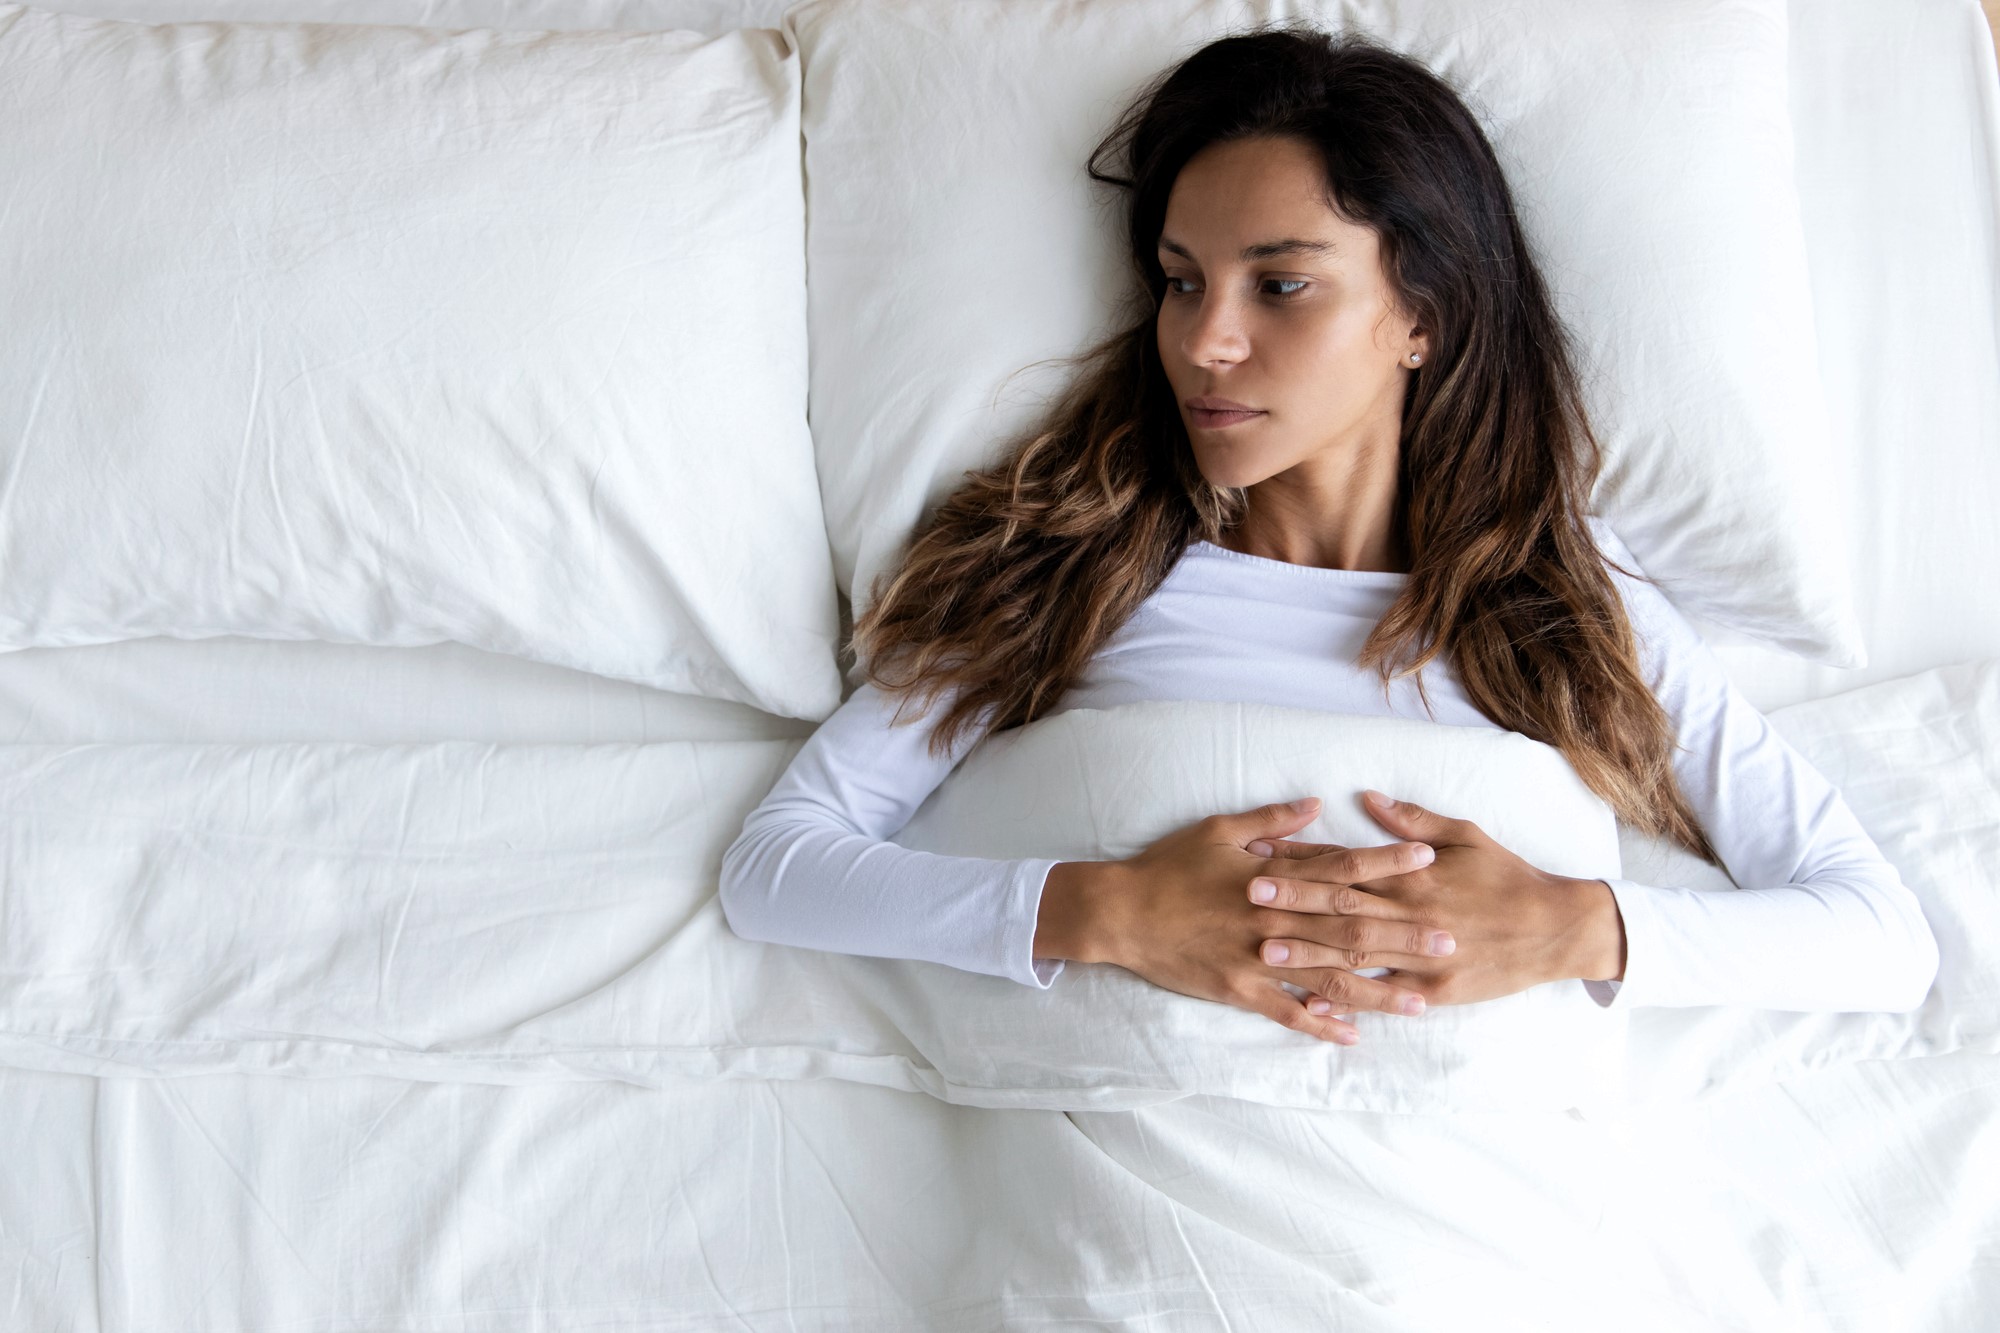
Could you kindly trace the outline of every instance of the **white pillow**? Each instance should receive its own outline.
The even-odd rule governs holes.
[[[1939,945],[1939,973],[1923,1005],[1911,1012],[1800,1013],[1728,1007],[1642,1008],[1633,1010],[1628,1095],[1638,1101],[1683,1099],[1744,1080],[1784,1079],[1826,1066],[1859,1061],[1943,1055],[1962,1050],[2000,1052],[2000,657],[1940,668],[1771,711],[1767,717],[1794,747],[1837,787],[1869,835],[1919,899]],[[1726,873],[1671,846],[1620,827],[1627,879],[1729,892],[1736,887]]]
[[[894,840],[907,847],[961,856],[1120,859],[1207,815],[1317,794],[1322,813],[1294,839],[1365,847],[1398,841],[1363,811],[1360,792],[1372,786],[1455,818],[1467,819],[1544,871],[1584,878],[1620,876],[1615,817],[1556,749],[1511,731],[1251,704],[1153,700],[1103,710],[1073,709],[990,738],[957,766]],[[1266,1104],[1402,1112],[1557,1109],[1596,1105],[1617,1090],[1628,1010],[1600,1007],[1578,979],[1551,982],[1481,1003],[1434,1007],[1413,1018],[1360,1009],[1351,1015],[1362,1041],[1350,1048],[1285,1029],[1261,1014],[1163,989],[1119,966],[1071,962],[1046,993],[1010,981],[928,965],[910,975],[935,1036],[917,1042],[957,1088],[1009,1090],[1010,1099],[1072,1091],[1154,1090],[1238,1097]]]
[[[1468,96],[1487,127],[1563,313],[1577,333],[1608,464],[1594,501],[1674,602],[1704,620],[1835,667],[1865,662],[1848,586],[1840,474],[1822,465],[1826,426],[1791,153],[1784,0],[1527,0],[1375,0],[1363,4],[1264,0],[1092,0],[811,0],[786,14],[804,60],[814,431],[838,577],[858,614],[926,511],[1026,425],[1069,372],[1036,362],[1070,355],[1114,328],[1128,269],[1121,239],[1123,198],[1087,179],[1086,156],[1140,85],[1205,42],[1269,19],[1297,16],[1357,29],[1426,62]]]
[[[0,649],[223,634],[391,645],[455,642],[807,719],[838,706],[838,609],[806,420],[806,345],[797,58],[776,31],[552,34],[329,25],[133,24],[0,5],[0,310]]]

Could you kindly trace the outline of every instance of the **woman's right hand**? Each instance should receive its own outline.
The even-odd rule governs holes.
[[[1307,826],[1318,813],[1317,797],[1293,805],[1272,804],[1245,813],[1213,815],[1166,835],[1133,856],[1117,861],[1060,863],[1050,874],[1037,933],[1035,955],[1115,963],[1171,991],[1259,1012],[1286,1027],[1347,1045],[1359,1040],[1354,1024],[1308,1010],[1307,1002],[1330,996],[1330,1011],[1378,1010],[1398,1014],[1411,990],[1342,969],[1304,970],[1274,966],[1259,956],[1260,943],[1276,935],[1317,940],[1339,949],[1365,951],[1372,965],[1408,967],[1430,959],[1410,953],[1427,933],[1417,924],[1379,916],[1306,914],[1257,905],[1249,898],[1248,883],[1261,874],[1288,874],[1288,863],[1248,852],[1250,841],[1284,837]],[[1352,883],[1383,879],[1428,865],[1434,853],[1424,844],[1408,842],[1350,849]],[[1285,981],[1310,992],[1297,998],[1283,987]]]

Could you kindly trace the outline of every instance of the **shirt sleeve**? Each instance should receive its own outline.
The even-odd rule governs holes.
[[[1602,1007],[1736,1005],[1794,1011],[1909,1011],[1921,1005],[1937,973],[1938,946],[1919,902],[1862,827],[1837,789],[1744,697],[1708,644],[1657,587],[1612,571],[1638,636],[1642,667],[1677,731],[1676,771],[1686,796],[1738,889],[1722,892],[1606,879],[1623,921],[1628,956],[1623,981],[1583,982]],[[1640,568],[1628,549],[1601,526],[1604,552],[1628,568]]]
[[[977,727],[943,757],[930,754],[931,719],[941,716],[950,696],[941,697],[922,718],[909,702],[902,723],[891,726],[898,700],[867,681],[810,736],[723,856],[720,902],[731,930],[747,939],[844,953],[935,962],[1047,989],[1064,968],[1064,961],[1031,957],[1041,897],[1053,858],[994,859],[950,856],[904,848],[890,841],[974,744]]]

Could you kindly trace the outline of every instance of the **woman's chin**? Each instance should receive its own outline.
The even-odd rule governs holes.
[[[1268,470],[1243,466],[1240,461],[1233,462],[1217,459],[1201,457],[1198,451],[1197,464],[1204,478],[1210,485],[1220,488],[1248,488],[1268,478],[1271,474]]]

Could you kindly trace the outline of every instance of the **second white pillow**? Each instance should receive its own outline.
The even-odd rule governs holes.
[[[1559,304],[1577,335],[1608,463],[1594,502],[1684,612],[1831,666],[1865,662],[1846,569],[1840,475],[1822,465],[1825,418],[1791,151],[1783,0],[1541,0],[1497,6],[1482,0],[1184,0],[811,0],[786,15],[803,56],[813,343],[812,414],[838,576],[859,612],[925,512],[1027,425],[1068,372],[1051,364],[1112,330],[1127,283],[1122,204],[1085,175],[1087,156],[1138,88],[1211,39],[1284,17],[1357,30],[1424,61],[1468,97],[1487,128]]]

